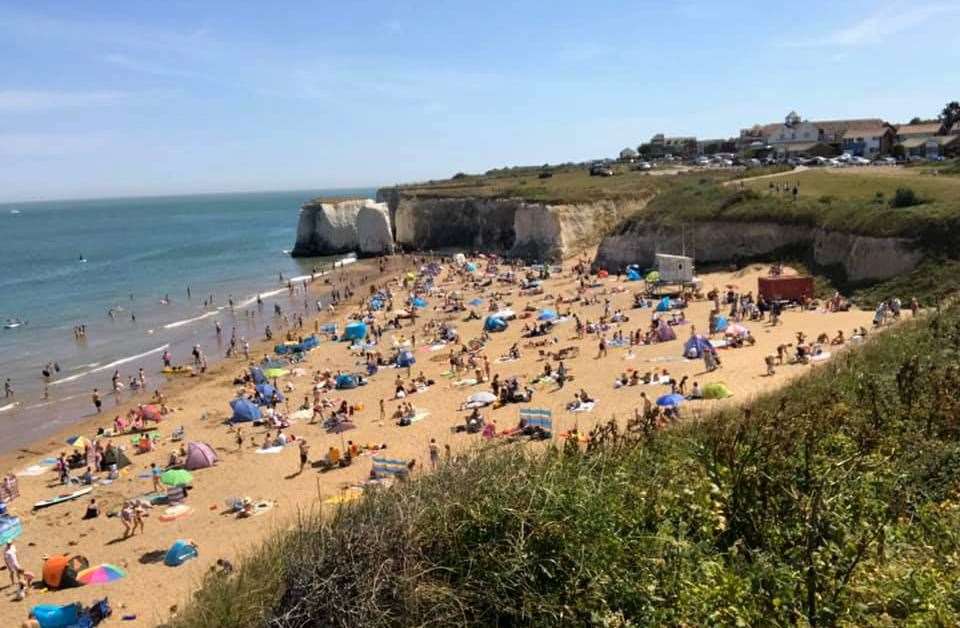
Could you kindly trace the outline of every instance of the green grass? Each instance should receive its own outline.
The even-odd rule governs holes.
[[[919,238],[928,249],[938,251],[953,251],[956,234],[960,234],[960,180],[948,177],[931,177],[913,173],[890,175],[814,170],[771,179],[748,182],[743,190],[736,186],[724,186],[714,180],[686,178],[658,194],[634,220],[650,220],[671,224],[716,220],[737,222],[768,221],[789,224],[801,224],[878,237],[897,236]],[[924,202],[910,208],[892,208],[890,202],[899,187],[911,187]],[[771,191],[768,185],[778,183],[799,184],[799,194],[794,202],[792,195]]]
[[[658,191],[671,187],[677,180],[690,175],[657,175],[631,170],[625,165],[613,166],[616,175],[611,177],[590,176],[587,168],[578,166],[561,166],[550,168],[551,178],[538,178],[543,169],[527,167],[494,171],[483,175],[465,175],[446,180],[399,186],[404,196],[420,198],[451,198],[463,197],[486,198],[521,198],[529,201],[551,203],[583,203],[601,200],[635,200],[648,198]],[[711,179],[729,177],[722,174],[708,174]]]
[[[172,625],[178,628],[210,626],[604,625],[790,626],[799,625],[957,625],[960,620],[960,374],[960,312],[953,310],[890,331],[775,393],[750,401],[748,412],[734,407],[694,422],[662,433],[604,431],[589,449],[531,451],[504,444],[461,457],[437,472],[391,490],[375,491],[329,517],[305,519],[296,529],[280,535],[231,578],[212,576]]]

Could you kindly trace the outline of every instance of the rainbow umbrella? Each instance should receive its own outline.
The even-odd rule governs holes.
[[[188,471],[181,469],[172,469],[165,472],[160,476],[160,480],[164,485],[171,486],[182,486],[189,485],[192,481],[192,476]]]
[[[122,578],[127,575],[124,569],[111,564],[103,564],[80,571],[76,579],[81,583],[86,585],[101,584],[105,584]]]
[[[85,449],[89,445],[93,445],[86,437],[82,436],[72,436],[66,440],[66,443],[78,449]]]

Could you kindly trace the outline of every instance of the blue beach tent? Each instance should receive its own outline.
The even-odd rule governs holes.
[[[352,389],[358,387],[358,382],[356,377],[352,375],[348,374],[342,374],[336,377],[335,385],[337,389]]]
[[[495,316],[488,316],[485,320],[484,329],[489,332],[501,332],[507,329],[508,325],[507,321],[502,318]]]
[[[345,328],[344,335],[344,339],[349,340],[361,340],[365,338],[367,333],[367,327],[365,323],[358,321],[347,324]]]
[[[81,626],[81,605],[77,602],[61,606],[49,604],[43,604],[32,607],[30,612],[41,628],[71,628]]]
[[[631,268],[627,270],[626,276],[628,281],[640,281],[642,278],[641,274],[636,270]]]
[[[549,309],[543,309],[538,316],[538,320],[543,321],[553,321],[558,319],[559,317],[556,311]]]
[[[269,403],[275,394],[279,401],[283,401],[284,399],[283,395],[273,386],[269,384],[261,384],[256,386],[256,390],[258,394],[258,401],[261,405],[265,405]]]
[[[414,297],[411,301],[412,306],[418,309],[422,309],[427,307],[427,301],[422,298],[418,297]]]
[[[656,308],[656,312],[665,312],[671,310],[671,301],[669,297],[663,297],[659,302]]]
[[[407,367],[412,365],[417,362],[412,352],[408,351],[403,351],[398,354],[396,362],[398,367]]]
[[[198,557],[198,551],[196,547],[192,545],[187,541],[182,539],[174,542],[166,554],[164,560],[165,565],[173,567],[179,566],[188,560]]]
[[[252,367],[250,370],[251,377],[256,385],[267,383],[268,381],[263,372],[261,368],[257,367]]]
[[[728,326],[728,319],[723,315],[716,315],[713,320],[713,327],[712,332],[722,332],[726,330]]]
[[[233,410],[233,415],[230,421],[233,423],[242,422],[252,422],[261,418],[261,414],[259,408],[253,403],[247,399],[242,397],[238,397],[231,401],[230,405]]]
[[[701,335],[697,335],[688,339],[684,346],[684,357],[695,359],[701,358],[707,350],[712,350],[713,346],[707,338]]]

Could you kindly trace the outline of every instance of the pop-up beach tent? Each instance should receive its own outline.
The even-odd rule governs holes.
[[[397,355],[396,362],[397,367],[407,367],[412,365],[417,362],[412,352],[408,351],[402,351]]]
[[[732,394],[725,384],[718,382],[706,384],[703,388],[703,399],[723,399],[732,396]]]
[[[196,547],[187,540],[180,539],[174,542],[166,554],[164,560],[165,565],[173,567],[179,566],[188,560],[198,556],[198,551]]]
[[[184,466],[188,470],[193,470],[211,467],[215,464],[218,458],[212,447],[206,443],[200,442],[192,442],[187,445],[187,452]]]
[[[231,401],[230,405],[233,410],[233,415],[230,421],[231,423],[244,422],[252,422],[260,419],[261,415],[260,411],[256,404],[247,399],[239,396]]]
[[[696,359],[701,358],[706,351],[713,349],[713,346],[707,338],[701,335],[695,335],[687,340],[684,346],[684,357],[691,359]]]
[[[676,339],[676,335],[674,329],[662,319],[658,321],[657,331],[656,331],[658,340],[661,342],[671,341]]]
[[[355,321],[346,325],[344,332],[344,339],[349,340],[361,340],[365,338],[367,333],[367,328],[366,324],[360,321]]]
[[[488,316],[485,321],[484,325],[484,329],[489,332],[500,332],[506,330],[508,326],[507,321],[502,318],[495,316]]]
[[[255,387],[258,398],[258,403],[261,405],[268,405],[275,396],[278,401],[284,401],[284,396],[275,387],[269,384],[260,384]]]
[[[251,377],[255,385],[263,384],[268,382],[261,368],[257,367],[250,367],[250,373]]]
[[[78,555],[53,555],[46,559],[43,565],[42,572],[43,582],[52,590],[81,586],[76,577],[80,571],[89,567],[89,562],[85,557]]]
[[[335,385],[337,389],[352,389],[358,386],[357,378],[353,375],[347,374],[341,374],[336,377]]]
[[[671,302],[670,298],[665,296],[659,302],[655,309],[658,312],[665,312],[671,310]]]
[[[131,462],[124,452],[117,447],[109,447],[104,453],[101,462],[101,470],[108,470],[115,464],[117,469],[125,468],[131,464]]]

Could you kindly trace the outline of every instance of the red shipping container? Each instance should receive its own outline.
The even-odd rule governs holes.
[[[764,277],[758,278],[758,294],[768,301],[783,300],[802,302],[806,299],[812,299],[814,294],[814,278],[806,276],[782,276],[778,277]]]

